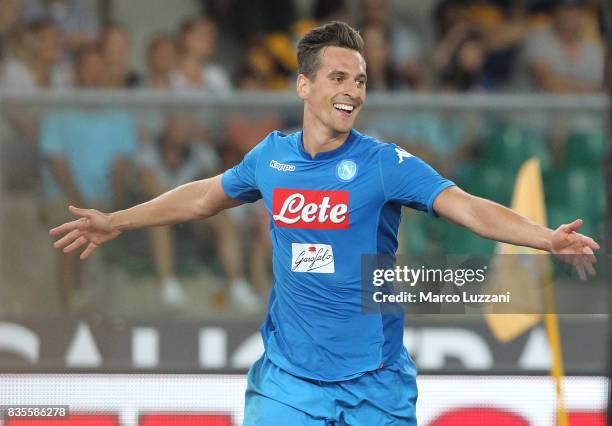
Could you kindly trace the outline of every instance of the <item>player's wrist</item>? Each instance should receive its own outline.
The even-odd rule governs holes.
[[[126,220],[125,215],[125,210],[122,210],[114,212],[108,214],[109,226],[111,232],[117,231],[122,232],[126,230],[130,229],[130,223]]]

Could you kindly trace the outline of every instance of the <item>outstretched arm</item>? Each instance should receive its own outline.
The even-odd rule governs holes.
[[[50,235],[58,237],[64,235],[53,244],[55,248],[62,248],[65,253],[75,250],[84,245],[88,244],[85,250],[81,253],[80,258],[87,259],[99,245],[115,238],[126,230],[155,226],[169,225],[197,219],[204,219],[212,216],[224,209],[237,206],[240,202],[230,198],[225,193],[221,185],[221,174],[212,178],[191,182],[178,187],[159,196],[154,199],[127,209],[111,213],[105,213],[92,209],[83,209],[72,206],[69,207],[69,211],[80,218],[73,221],[65,223],[51,230]]]
[[[599,246],[593,239],[576,232],[582,224],[582,220],[578,219],[569,224],[562,225],[554,231],[538,224],[506,207],[491,201],[471,195],[456,187],[451,187],[440,193],[436,199],[433,206],[437,214],[456,224],[466,227],[482,237],[516,245],[525,246],[550,252],[564,261],[574,265],[581,278],[586,280],[586,273],[595,274],[592,264],[596,261],[592,250],[598,250]]]

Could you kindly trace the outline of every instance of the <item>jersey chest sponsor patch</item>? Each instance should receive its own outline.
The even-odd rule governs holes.
[[[273,193],[273,199],[272,206],[275,225],[281,227],[311,229],[346,229],[350,227],[349,212],[349,191],[330,190],[326,191],[312,190],[303,190],[280,188],[274,188]]]
[[[291,271],[296,272],[325,273],[334,273],[335,269],[332,246],[327,244],[314,244],[292,243],[292,258]]]

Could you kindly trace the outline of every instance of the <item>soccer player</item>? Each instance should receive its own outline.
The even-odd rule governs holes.
[[[303,130],[289,135],[272,132],[245,156],[240,164],[216,177],[185,184],[152,200],[125,210],[109,213],[69,206],[70,211],[80,218],[49,231],[54,236],[64,235],[53,244],[67,253],[85,245],[80,257],[86,260],[98,246],[131,229],[172,224],[210,217],[222,210],[262,198],[271,218],[270,233],[273,246],[274,283],[267,316],[261,330],[266,352],[249,370],[244,425],[416,425],[415,406],[417,395],[415,366],[403,345],[404,314],[369,315],[361,313],[360,258],[361,253],[395,254],[402,205],[441,216],[486,238],[546,250],[558,255],[569,254],[581,277],[594,272],[592,264],[598,243],[576,232],[582,223],[579,219],[554,231],[541,226],[498,204],[467,194],[419,159],[392,144],[387,144],[353,130],[354,121],[365,101],[367,76],[361,36],[347,24],[335,22],[311,30],[299,41],[297,93],[304,103]]]

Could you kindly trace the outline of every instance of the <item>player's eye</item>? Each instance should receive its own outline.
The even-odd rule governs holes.
[[[342,82],[343,79],[342,76],[337,75],[339,76],[335,76],[334,75],[333,80],[338,83]]]
[[[365,87],[366,82],[364,81],[366,80],[357,80],[356,83],[358,88],[362,88]]]

